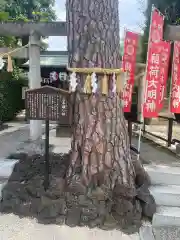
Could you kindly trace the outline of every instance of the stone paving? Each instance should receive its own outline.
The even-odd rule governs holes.
[[[174,166],[180,166],[180,158],[177,158],[175,154],[161,146],[157,146],[157,145],[147,140],[142,138],[141,140],[140,157],[140,158],[144,164],[156,164],[156,165],[160,164]],[[132,142],[136,147],[138,143],[138,139],[135,137],[133,137]]]
[[[6,158],[11,154],[17,151],[17,149],[21,148],[22,145],[23,147],[23,143],[28,141],[29,139],[29,125],[26,123],[15,123],[13,122],[8,125],[12,126],[2,131],[0,131],[0,159],[2,158]],[[50,124],[50,129],[56,128],[54,124]],[[44,124],[43,127],[44,129]]]
[[[0,132],[0,158],[2,158],[6,157],[16,150],[20,143],[24,143],[23,142],[28,140],[29,136],[29,133],[28,126],[24,124],[24,125],[16,127],[13,127],[3,131],[3,133]]]

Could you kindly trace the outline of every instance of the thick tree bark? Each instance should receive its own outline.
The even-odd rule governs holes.
[[[116,184],[124,185],[133,190],[135,186],[134,182],[135,176],[134,168],[131,159],[128,135],[118,95],[112,98],[108,97],[98,96],[80,96],[80,99],[76,98],[75,121],[75,126],[73,136],[72,146],[71,165],[69,169],[68,176],[70,180],[73,175],[77,175],[77,170],[82,167],[80,175],[82,181],[85,186],[93,185],[94,187],[100,186],[105,183],[108,190],[113,190]],[[133,193],[129,194],[132,196]]]
[[[111,96],[93,95],[89,96],[77,92],[75,101],[74,122],[74,130],[72,140],[71,162],[66,176],[69,188],[76,193],[84,194],[93,199],[100,200],[104,200],[108,210],[107,214],[112,213],[115,218],[121,223],[127,224],[127,220],[134,224],[134,221],[140,220],[142,210],[140,206],[137,194],[137,185],[142,186],[145,181],[145,173],[140,163],[134,164],[132,160],[126,124],[122,110],[119,95]],[[67,0],[68,43],[69,61],[71,67],[91,67],[114,68],[120,68],[120,48],[119,29],[118,6],[118,0]]]
[[[76,67],[90,67],[94,66],[110,68],[111,67],[116,68],[120,68],[120,47],[119,28],[118,5],[118,0],[91,0],[93,1],[85,0],[67,0],[67,18],[68,24],[68,46],[70,61],[71,66]]]

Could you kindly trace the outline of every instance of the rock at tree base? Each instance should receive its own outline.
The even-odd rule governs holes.
[[[50,185],[49,190],[45,192],[43,187],[44,173],[44,157],[39,155],[29,156],[25,154],[18,155],[15,156],[21,160],[16,165],[7,185],[4,188],[2,192],[1,211],[4,212],[12,212],[22,216],[28,216],[37,218],[41,223],[52,224],[66,224],[72,227],[75,226],[89,226],[90,228],[99,227],[104,230],[119,229],[129,233],[137,231],[141,224],[142,214],[141,202],[144,204],[149,201],[147,188],[143,188],[137,191],[139,197],[135,192],[133,198],[128,197],[128,190],[123,186],[117,186],[113,192],[106,195],[102,185],[95,189],[89,189],[88,193],[77,179],[72,187],[66,185],[65,177],[69,164],[69,155],[51,155],[50,158],[51,173],[50,178]],[[143,193],[139,194],[140,190],[145,191],[146,197],[142,197]],[[123,194],[125,190],[126,194]],[[150,204],[154,205],[154,202]]]

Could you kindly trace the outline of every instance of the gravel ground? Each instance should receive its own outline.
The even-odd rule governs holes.
[[[12,214],[6,215],[0,215],[0,240],[35,240],[33,239],[44,240],[81,240],[79,239],[88,240],[109,240],[113,239],[124,240],[139,240],[139,236],[137,234],[129,236],[125,235],[121,232],[116,230],[110,231],[105,231],[98,229],[89,229],[84,227],[80,228],[78,227],[74,228],[66,227],[68,226],[46,225],[39,224],[33,219],[24,218],[22,219]]]
[[[24,146],[25,145],[27,145],[23,143],[26,142],[27,142],[30,136],[29,133],[29,125],[27,124],[22,127],[18,126],[17,125],[17,130],[16,130],[12,132],[8,132],[8,130],[1,135],[0,133],[0,158],[6,158],[11,154],[15,152],[16,152],[16,150]],[[52,129],[56,126],[54,125],[50,125],[50,129]],[[43,128],[43,133],[44,131],[44,126]]]
[[[12,153],[13,152],[15,152],[20,143],[21,143],[28,140],[29,136],[29,132],[28,127],[27,125],[19,130],[13,132],[7,133],[3,134],[5,135],[0,136],[0,158],[2,158],[6,157]]]

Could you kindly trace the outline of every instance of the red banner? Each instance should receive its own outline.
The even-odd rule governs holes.
[[[166,87],[168,75],[169,65],[170,55],[171,47],[171,43],[169,42],[161,41],[161,55],[160,59],[161,63],[160,68],[160,85],[159,102],[158,111],[160,111],[163,107],[163,103],[166,92]]]
[[[179,78],[180,74],[180,42],[175,41],[174,44],[173,62],[172,69],[172,85],[171,96],[171,100],[170,109],[172,113],[180,113],[180,76]]]
[[[157,117],[158,110],[160,98],[160,85],[159,81],[161,65],[161,58],[160,58],[162,43],[163,35],[164,17],[157,9],[153,9],[152,12],[151,18],[151,22],[149,36],[148,51],[147,58],[146,79],[145,100],[144,99],[143,110],[143,114],[144,118],[150,118]]]
[[[136,62],[136,56],[138,44],[139,36],[137,33],[135,33],[127,31],[125,37],[124,49],[123,64],[123,68],[126,73],[127,73],[126,76],[127,76],[126,81],[124,88],[123,94],[122,95],[122,99],[124,108],[124,112],[130,112],[131,110],[132,98],[132,94],[134,83],[135,72]]]
[[[152,11],[151,20],[150,30],[149,41],[149,47],[151,47],[151,43],[156,43],[160,42],[163,38],[163,33],[164,21],[164,17],[157,9],[153,9]]]

